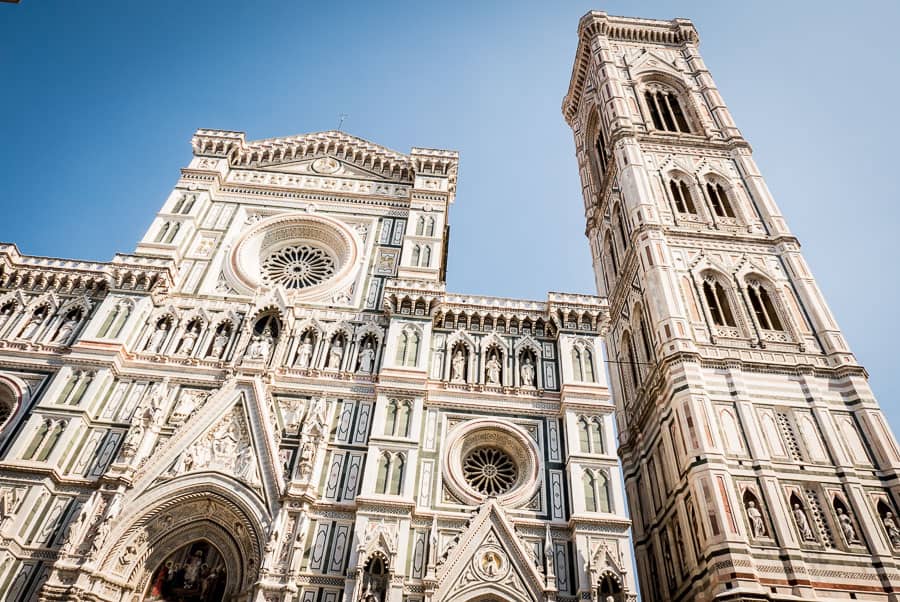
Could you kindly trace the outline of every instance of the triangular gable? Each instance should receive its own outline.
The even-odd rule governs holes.
[[[282,478],[270,446],[272,426],[265,410],[266,402],[262,384],[257,382],[238,385],[231,380],[210,397],[208,401],[154,453],[135,475],[131,497],[136,497],[158,483],[166,482],[183,475],[206,471],[215,471],[241,481],[257,492],[271,506],[277,498]]]
[[[347,161],[344,161],[329,155],[313,159],[273,164],[258,168],[263,171],[314,176],[389,181],[383,175],[368,169],[364,169]]]
[[[642,54],[631,61],[630,65],[632,73],[635,74],[649,71],[663,73],[677,78],[681,78],[681,71],[674,65],[672,60],[663,57],[651,51],[647,51]]]
[[[447,602],[458,599],[469,599],[489,594],[513,602],[537,602],[546,598],[550,593],[530,554],[525,550],[499,504],[494,500],[489,500],[481,508],[477,515],[470,521],[469,528],[458,536],[460,543],[450,551],[437,573],[437,588],[432,599],[436,602]]]

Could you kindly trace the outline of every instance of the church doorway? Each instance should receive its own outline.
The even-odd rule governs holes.
[[[165,558],[153,573],[143,602],[224,602],[227,577],[225,562],[219,550],[208,541],[198,540],[183,546]]]

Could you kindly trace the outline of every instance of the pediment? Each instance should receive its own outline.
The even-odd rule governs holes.
[[[475,598],[488,594],[515,602],[537,602],[546,598],[547,593],[543,577],[536,568],[536,560],[527,552],[498,504],[492,500],[482,506],[477,515],[470,521],[469,528],[459,535],[459,544],[449,551],[438,569],[437,578],[438,585],[433,598],[436,602],[447,602],[451,600]]]
[[[312,159],[307,159],[299,161],[292,161],[264,166],[259,168],[263,171],[311,176],[384,181],[390,180],[380,173],[362,168],[353,164],[329,155],[325,155]]]
[[[667,58],[652,51],[647,51],[642,54],[631,61],[632,72],[636,74],[644,72],[657,72],[664,73],[680,79],[681,72],[670,58]]]

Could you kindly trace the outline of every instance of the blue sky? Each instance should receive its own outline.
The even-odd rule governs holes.
[[[575,52],[577,19],[590,9],[651,18],[691,17],[700,31],[704,58],[790,224],[844,332],[871,375],[873,387],[895,428],[900,428],[900,379],[889,350],[900,335],[896,318],[898,238],[898,181],[891,142],[900,136],[896,107],[899,55],[894,25],[900,17],[900,2],[730,2],[420,2],[75,2],[24,0],[18,5],[0,4],[0,160],[0,240],[16,242],[24,253],[101,260],[132,250],[190,157],[189,137],[199,127],[242,130],[252,139],[331,129],[346,112],[345,131],[407,153],[411,146],[452,148],[461,152],[460,184],[453,212],[448,284],[453,291],[542,299],[548,290],[594,292],[571,134],[559,112]]]

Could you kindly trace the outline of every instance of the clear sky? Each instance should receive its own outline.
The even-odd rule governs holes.
[[[900,2],[757,1],[751,2],[696,1],[338,2],[156,1],[152,2],[23,0],[19,5],[0,4],[0,240],[16,242],[23,253],[100,260],[132,250],[190,158],[190,135],[200,127],[246,131],[249,140],[336,128],[340,112],[348,114],[343,130],[406,153],[411,146],[450,148],[462,153],[458,196],[453,210],[448,286],[452,291],[543,299],[547,290],[594,292],[572,137],[559,111],[575,55],[577,19],[591,8],[628,16],[692,19],[700,30],[704,58],[790,223],[847,338],[871,374],[873,387],[895,428],[900,433],[900,374],[889,351],[900,336],[896,312],[898,297],[898,180],[892,142],[899,138],[896,24],[900,18]]]

